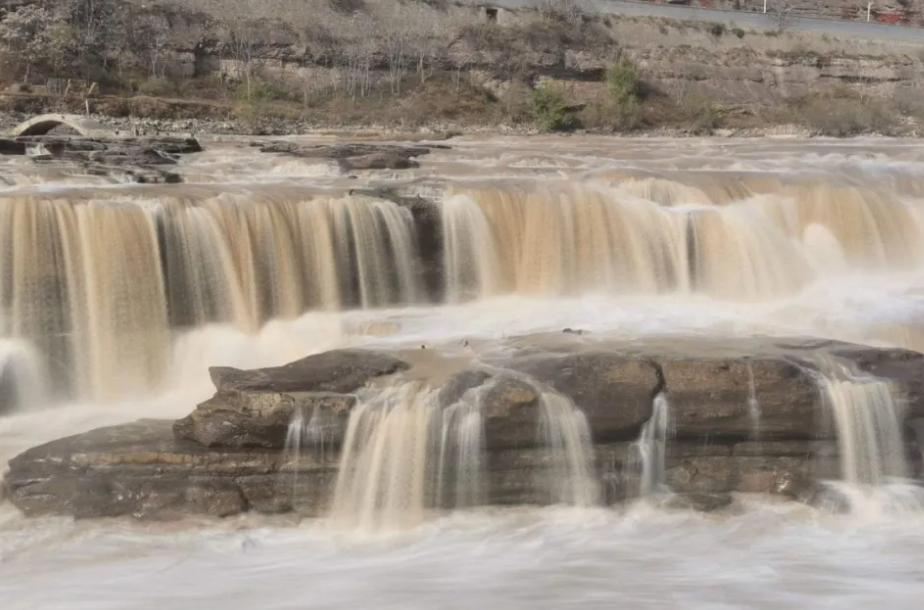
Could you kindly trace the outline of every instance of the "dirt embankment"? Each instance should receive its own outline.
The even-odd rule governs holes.
[[[361,25],[341,31],[335,21],[317,20],[316,29],[270,28],[264,18],[246,57],[221,40],[222,28],[178,27],[158,76],[138,75],[127,85],[101,87],[104,94],[89,96],[90,112],[116,128],[149,133],[229,133],[281,135],[321,129],[361,129],[457,132],[585,131],[611,133],[707,134],[725,131],[744,135],[789,130],[807,134],[845,136],[869,133],[917,135],[924,119],[924,46],[838,38],[780,30],[749,31],[732,24],[694,24],[661,19],[604,17],[541,11],[508,12],[489,22],[475,8],[414,6],[414,15],[395,14],[384,0],[375,0],[361,9],[387,25],[363,35]],[[34,86],[31,94],[6,94],[0,97],[0,121],[9,124],[44,111],[86,113],[88,96],[80,93],[54,94]],[[385,36],[389,28],[412,17],[423,25],[401,38]]]

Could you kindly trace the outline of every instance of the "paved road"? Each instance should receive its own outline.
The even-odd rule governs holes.
[[[589,13],[660,17],[680,20],[727,23],[733,22],[739,26],[751,28],[774,29],[778,27],[778,20],[773,13],[766,14],[754,12],[710,9],[622,0],[574,0]],[[799,31],[826,34],[840,38],[857,38],[920,43],[924,43],[924,29],[913,27],[852,21],[795,17],[787,17],[785,23],[788,31]],[[535,0],[492,0],[491,4],[508,8],[519,8],[535,6]],[[773,0],[768,1],[772,8]]]

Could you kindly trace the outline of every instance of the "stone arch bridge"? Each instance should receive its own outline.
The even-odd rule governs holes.
[[[65,125],[73,129],[83,136],[94,137],[112,137],[118,135],[117,131],[97,121],[84,116],[71,114],[44,114],[32,118],[19,124],[9,132],[12,137],[43,135],[61,125]]]

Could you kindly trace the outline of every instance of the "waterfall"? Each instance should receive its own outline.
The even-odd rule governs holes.
[[[444,409],[439,408],[436,391],[416,382],[407,382],[380,390],[354,407],[350,414],[342,448],[338,475],[334,493],[332,516],[338,522],[368,530],[411,526],[422,522],[428,509],[475,506],[483,501],[484,435],[479,402],[470,395]]]
[[[43,405],[47,397],[48,384],[39,354],[27,344],[21,341],[0,339],[0,415],[16,411],[32,409]]]
[[[653,400],[651,417],[642,427],[639,438],[632,446],[629,463],[629,467],[633,473],[637,473],[639,477],[639,496],[643,498],[659,491],[664,484],[666,468],[666,451],[668,442],[673,433],[668,399],[663,393],[659,393]]]
[[[749,360],[747,364],[748,380],[748,387],[747,410],[751,425],[751,436],[752,440],[759,440],[760,436],[760,427],[761,411],[759,402],[756,393],[756,386],[753,368]]]
[[[89,192],[74,190],[67,197],[37,196],[0,198],[0,337],[13,337],[29,342],[41,355],[59,394],[105,401],[159,390],[171,349],[171,327],[198,327],[212,323],[229,324],[251,333],[271,319],[292,319],[310,310],[414,304],[422,299],[413,220],[409,211],[391,202],[358,197],[332,197],[280,188],[279,192],[203,193],[191,187],[182,200],[170,191],[153,200],[125,196],[117,189],[102,191],[99,199],[89,199]]]
[[[824,361],[823,376],[821,383],[827,408],[831,411],[836,428],[843,481],[854,485],[879,486],[906,475],[906,464],[902,426],[904,410],[901,404],[895,400],[889,383],[851,370],[843,363],[832,359]]]
[[[39,355],[57,396],[106,401],[162,391],[177,330],[221,324],[249,334],[273,320],[290,320],[309,312],[416,305],[439,293],[452,303],[514,294],[556,297],[598,293],[614,295],[697,293],[724,300],[765,301],[795,294],[816,279],[857,271],[920,269],[924,252],[917,209],[888,188],[863,188],[810,180],[789,184],[772,177],[740,178],[682,173],[679,178],[633,176],[625,171],[536,184],[505,180],[474,185],[448,182],[439,188],[432,219],[417,224],[409,207],[371,196],[336,194],[293,184],[249,184],[245,187],[193,184],[146,188],[82,186],[56,190],[29,189],[0,195],[0,337],[24,341]]]
[[[539,445],[548,453],[548,467],[541,474],[550,502],[554,504],[563,504],[580,507],[590,507],[598,504],[600,500],[600,490],[595,471],[595,459],[590,430],[585,414],[565,396],[552,392],[542,392],[540,396]]]

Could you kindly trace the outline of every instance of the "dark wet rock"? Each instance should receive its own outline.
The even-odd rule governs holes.
[[[700,512],[713,512],[727,507],[731,505],[733,501],[731,494],[723,493],[688,493],[684,494],[673,494],[666,498],[659,504],[662,508],[682,510],[692,510]]]
[[[357,399],[351,394],[375,378],[395,373],[409,368],[408,364],[389,355],[359,349],[332,351],[310,356],[283,366],[251,370],[242,370],[230,367],[211,367],[209,371],[217,392],[212,398],[202,403],[188,416],[177,421],[174,429],[178,438],[196,441],[208,447],[229,447],[234,448],[255,447],[280,449],[284,447],[289,424],[297,413],[309,418],[316,411],[330,423],[331,442],[338,443],[350,411]]]
[[[88,175],[112,176],[120,181],[144,184],[172,184],[182,182],[182,176],[163,168],[178,164],[181,155],[197,153],[203,150],[196,138],[106,138],[43,136],[28,136],[15,140],[27,147],[34,147],[45,154],[37,154],[33,158],[36,162],[45,163],[71,162],[83,167]]]
[[[819,432],[816,425],[822,402],[816,382],[807,371],[780,358],[657,359],[662,372],[678,438],[697,437],[748,439],[755,431],[755,424],[749,404],[753,392],[759,410],[758,429],[761,440],[815,438]]]
[[[85,172],[90,175],[115,177],[121,182],[140,184],[175,184],[183,182],[183,177],[176,173],[154,168],[147,168],[127,166],[110,166],[92,164],[85,166]]]
[[[0,138],[0,155],[16,155],[18,156],[27,154],[27,146],[25,142],[4,138]]]
[[[277,141],[268,143],[255,143],[261,152],[283,154],[304,158],[327,159],[337,162],[344,172],[361,170],[406,169],[419,166],[414,158],[428,154],[434,146],[400,146],[384,144],[356,143],[329,145],[304,145],[286,141]]]
[[[355,396],[321,392],[300,392],[284,393],[265,391],[217,392],[212,398],[199,405],[190,415],[176,421],[174,431],[178,438],[194,441],[211,448],[284,448],[289,425],[296,414],[300,413],[307,418],[315,411],[327,413],[326,420],[335,424],[327,427],[331,435],[331,442],[339,443],[350,410],[356,402]]]
[[[213,383],[219,392],[235,391],[240,392],[319,392],[350,393],[360,388],[374,378],[392,374],[410,368],[409,364],[390,355],[362,349],[340,349],[306,357],[283,366],[249,370],[243,370],[230,367],[210,367],[209,372]]]
[[[22,136],[15,141],[36,145],[40,144],[51,154],[59,156],[71,153],[77,155],[89,155],[93,153],[106,153],[113,155],[129,156],[135,154],[146,154],[150,151],[158,151],[166,155],[180,155],[198,153],[204,151],[200,143],[196,138],[162,137],[130,138],[106,138],[75,136],[66,137],[56,136]]]
[[[502,364],[509,368],[530,375],[542,384],[568,397],[586,414],[595,443],[637,438],[642,425],[651,417],[653,399],[662,385],[656,366],[648,360],[629,357],[617,353],[589,352],[580,354],[546,355],[518,358]]]

